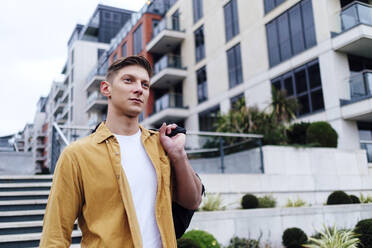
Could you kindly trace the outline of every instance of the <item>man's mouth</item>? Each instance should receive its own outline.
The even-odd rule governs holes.
[[[140,99],[136,98],[130,98],[130,100],[135,102],[142,103],[144,102]]]

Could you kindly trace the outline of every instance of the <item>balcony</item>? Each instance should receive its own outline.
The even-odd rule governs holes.
[[[96,91],[95,91],[89,95],[87,102],[87,106],[85,111],[88,112],[93,110],[97,110],[101,111],[107,108],[107,106],[108,102],[107,97],[103,96],[100,92]]]
[[[36,149],[44,149],[45,148],[45,144],[40,142],[37,142],[36,147]]]
[[[365,141],[361,140],[360,142],[361,148],[362,149],[366,150],[367,158],[368,163],[372,163],[372,141],[367,140]]]
[[[343,118],[348,120],[365,121],[372,121],[372,70],[366,70],[352,75],[347,80],[346,84],[348,93],[349,93],[346,99],[341,99],[341,110]]]
[[[337,51],[349,54],[366,57],[372,58],[372,6],[359,2],[355,1],[341,10],[334,19],[335,23],[332,24],[332,36],[334,37],[332,40],[333,49]]]
[[[152,40],[147,44],[146,48],[148,52],[160,54],[164,54],[173,50],[185,39],[185,32],[180,31],[179,22],[177,17],[173,18],[169,24],[167,19],[165,18],[153,29]]]
[[[173,122],[177,122],[186,118],[189,113],[188,108],[183,105],[183,98],[182,94],[173,94],[169,93],[164,95],[155,101],[153,112],[151,115],[142,122],[145,125],[154,125],[152,126],[160,125],[164,122],[170,123]]]
[[[53,95],[53,100],[55,100],[61,97],[66,89],[66,85],[65,87],[63,84],[57,84],[55,90],[54,94]]]
[[[41,138],[46,136],[47,135],[46,131],[37,131],[36,133],[36,137],[41,137]]]
[[[66,105],[67,104],[62,101],[64,99],[60,98],[57,101],[55,106],[53,110],[53,115],[55,115],[61,113]]]
[[[106,70],[102,68],[98,68],[96,65],[92,71],[91,71],[86,79],[86,81],[85,90],[90,92],[96,90],[98,90],[100,87],[100,83],[105,80],[105,78],[107,67]]]
[[[35,158],[36,161],[39,162],[45,161],[47,158],[47,156],[46,155],[38,154],[37,154]]]
[[[164,55],[154,66],[154,75],[151,79],[151,87],[156,88],[161,88],[166,89],[170,86],[176,84],[181,81],[185,79],[187,75],[187,71],[182,65],[181,57],[177,55]]]

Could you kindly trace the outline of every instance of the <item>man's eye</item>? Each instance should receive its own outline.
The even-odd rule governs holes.
[[[149,83],[143,83],[143,87],[148,88],[150,86]]]
[[[129,78],[124,78],[123,81],[126,82],[130,82],[133,81]]]

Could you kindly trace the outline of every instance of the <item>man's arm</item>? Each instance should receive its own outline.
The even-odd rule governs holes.
[[[167,153],[171,163],[175,176],[175,201],[185,208],[190,209],[197,209],[201,203],[202,197],[201,199],[202,185],[200,179],[196,175],[190,164],[186,153],[184,148],[185,142],[185,134],[180,133],[172,137],[165,136],[170,133],[172,129],[176,128],[178,126],[176,124],[172,124],[167,126],[163,124],[159,131],[160,135],[160,140],[163,147]]]
[[[81,178],[79,169],[75,161],[72,157],[68,147],[62,152],[62,153],[57,163],[49,196],[43,223],[43,232],[39,247],[43,248],[50,247],[70,247],[71,239],[71,235],[75,221],[81,210],[83,201],[82,196]]]

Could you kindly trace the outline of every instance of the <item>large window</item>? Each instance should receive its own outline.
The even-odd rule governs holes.
[[[219,105],[218,105],[199,113],[199,130],[202,131],[215,131],[216,128],[215,128],[214,124],[216,123],[218,116],[218,114],[220,110]]]
[[[264,5],[265,13],[267,13],[278,6],[279,5],[285,1],[286,0],[264,0]]]
[[[237,106],[236,106],[238,102],[242,100],[242,99],[246,100],[245,99],[244,93],[241,93],[235,96],[230,99],[230,103],[231,109],[236,109]]]
[[[121,50],[122,48],[122,57],[127,57],[127,42],[125,42],[122,46]]]
[[[292,71],[284,74],[277,78],[272,81],[273,86],[278,90],[286,90],[288,98],[296,98],[300,106],[300,110],[296,113],[297,116],[313,112],[324,109],[324,104],[320,72],[318,60],[315,60]]]
[[[316,40],[312,6],[311,0],[303,0],[281,15],[266,25],[267,43],[269,56],[270,66],[274,66],[311,47],[316,45]]]
[[[203,26],[201,26],[194,32],[195,42],[195,53],[196,63],[205,57],[205,52],[204,35],[204,30]]]
[[[203,5],[202,0],[193,0],[193,13],[194,23],[196,22],[203,17]]]
[[[142,48],[142,24],[140,24],[136,29],[133,34],[133,53],[134,55],[138,55],[141,52]]]
[[[196,71],[197,81],[197,87],[198,103],[200,103],[206,100],[207,100],[208,96],[207,89],[207,79],[206,68],[205,66]]]
[[[228,72],[229,78],[229,84],[230,88],[232,88],[239,84],[243,82],[242,67],[241,58],[240,43],[239,43],[227,51]]]
[[[239,24],[238,17],[237,4],[237,0],[232,0],[224,6],[225,27],[226,42],[227,41],[228,41],[234,37],[238,34],[239,34]]]

